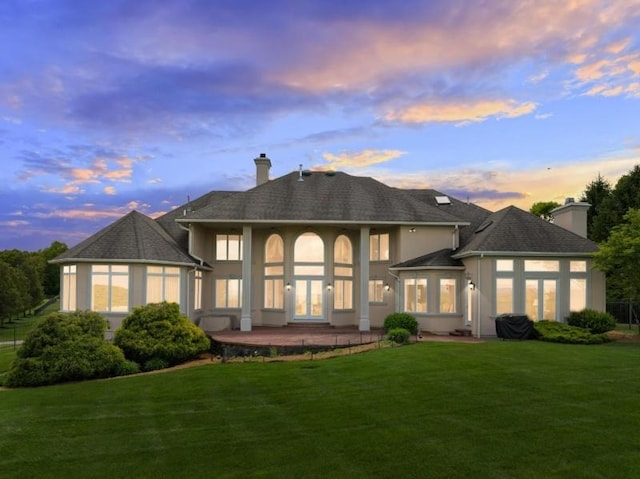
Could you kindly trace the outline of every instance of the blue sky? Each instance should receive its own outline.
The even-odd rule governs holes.
[[[221,0],[2,0],[0,10],[0,249],[42,249],[57,240],[73,245],[135,208],[153,218],[212,189],[243,190],[255,185],[253,158],[264,152],[271,158],[273,178],[297,170],[301,163],[305,169],[333,169],[373,177],[395,187],[432,188],[495,210],[512,204],[527,210],[534,202],[579,197],[586,185],[600,174],[612,183],[640,162],[640,0],[437,1]]]

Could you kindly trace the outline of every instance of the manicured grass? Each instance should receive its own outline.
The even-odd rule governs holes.
[[[39,388],[0,392],[0,469],[3,477],[126,477],[147,478],[204,477],[325,478],[330,477],[375,478],[407,477],[560,478],[640,477],[640,407],[640,346],[628,343],[587,346],[526,342],[490,341],[482,344],[424,343],[320,361],[217,364],[159,374]]]

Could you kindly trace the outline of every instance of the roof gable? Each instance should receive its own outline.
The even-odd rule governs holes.
[[[570,231],[546,221],[530,213],[524,211],[514,206],[509,206],[487,217],[454,257],[460,257],[476,253],[499,252],[512,253],[589,254],[597,251],[597,244]]]
[[[178,263],[195,264],[194,260],[190,256],[183,252],[170,235],[157,223],[145,215],[136,211],[132,211],[126,215],[57,257],[51,262],[68,262],[73,260],[84,261],[107,261],[111,260],[134,261],[150,261],[166,263]]]

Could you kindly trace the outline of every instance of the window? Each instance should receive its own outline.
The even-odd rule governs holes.
[[[389,236],[388,232],[383,234],[376,234],[370,235],[370,261],[389,261]]]
[[[241,279],[216,279],[215,284],[215,308],[240,308],[241,306],[242,283]]]
[[[334,309],[339,310],[353,309],[353,264],[352,243],[346,235],[341,235],[336,238],[334,245]]]
[[[369,292],[369,302],[374,303],[380,303],[384,302],[384,285],[382,279],[370,279],[368,288]]]
[[[73,311],[77,309],[76,292],[76,265],[65,265],[63,268],[63,282],[61,290],[63,295],[61,299],[62,303],[61,308],[64,311]]]
[[[180,303],[180,269],[177,267],[153,266],[147,266],[147,280],[146,303],[157,303],[165,301],[169,302]]]
[[[202,309],[202,280],[203,276],[202,271],[197,270],[199,271],[195,271],[194,278],[194,310],[198,310]]]
[[[513,272],[514,268],[514,264],[513,260],[509,259],[508,260],[502,259],[503,260],[500,259],[496,260],[496,271],[501,272]]]
[[[264,293],[264,309],[284,309],[284,244],[280,235],[276,234],[272,234],[268,238],[265,244]]]
[[[284,257],[284,248],[283,241],[280,235],[276,234],[271,234],[267,240],[265,246],[265,263],[283,263]]]
[[[557,280],[553,279],[527,279],[525,282],[525,310],[530,319],[535,321],[542,320],[556,320],[556,310],[557,296],[556,292],[557,286]]]
[[[294,248],[294,275],[299,276],[323,276],[325,271],[324,264],[324,244],[321,238],[315,233],[308,232],[301,235],[297,238]]]
[[[269,278],[264,281],[264,309],[284,309],[284,283],[283,279]]]
[[[555,260],[524,260],[524,268],[525,272],[559,272],[559,262]]]
[[[404,280],[404,312],[413,312],[426,313],[427,309],[427,278],[409,278]]]
[[[242,251],[243,247],[242,240],[242,235],[216,234],[216,260],[221,261],[237,261],[242,260]]]
[[[586,261],[583,261],[578,260],[574,261],[570,261],[570,272],[573,273],[577,273],[581,272],[586,273],[587,269]]]
[[[91,271],[91,308],[93,311],[106,312],[127,312],[129,309],[129,269],[127,265],[93,265]]]
[[[586,278],[570,278],[570,311],[580,311],[586,308],[587,302],[587,282]]]
[[[440,284],[439,311],[442,313],[454,313],[457,311],[456,300],[456,280],[452,278],[440,278]]]
[[[505,314],[514,312],[513,278],[509,277],[496,278],[496,315]]]

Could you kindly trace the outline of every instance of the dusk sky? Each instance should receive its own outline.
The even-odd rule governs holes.
[[[512,204],[528,210],[534,202],[579,197],[587,184],[600,174],[612,184],[640,162],[640,0],[492,1],[258,0],[1,0],[0,9],[0,249],[38,250],[57,240],[72,246],[133,209],[154,217],[211,190],[244,190],[255,185],[255,157],[265,152],[272,161],[272,178],[299,169],[333,169],[356,175],[371,176],[392,186],[436,189],[460,199],[467,199],[494,211]]]

